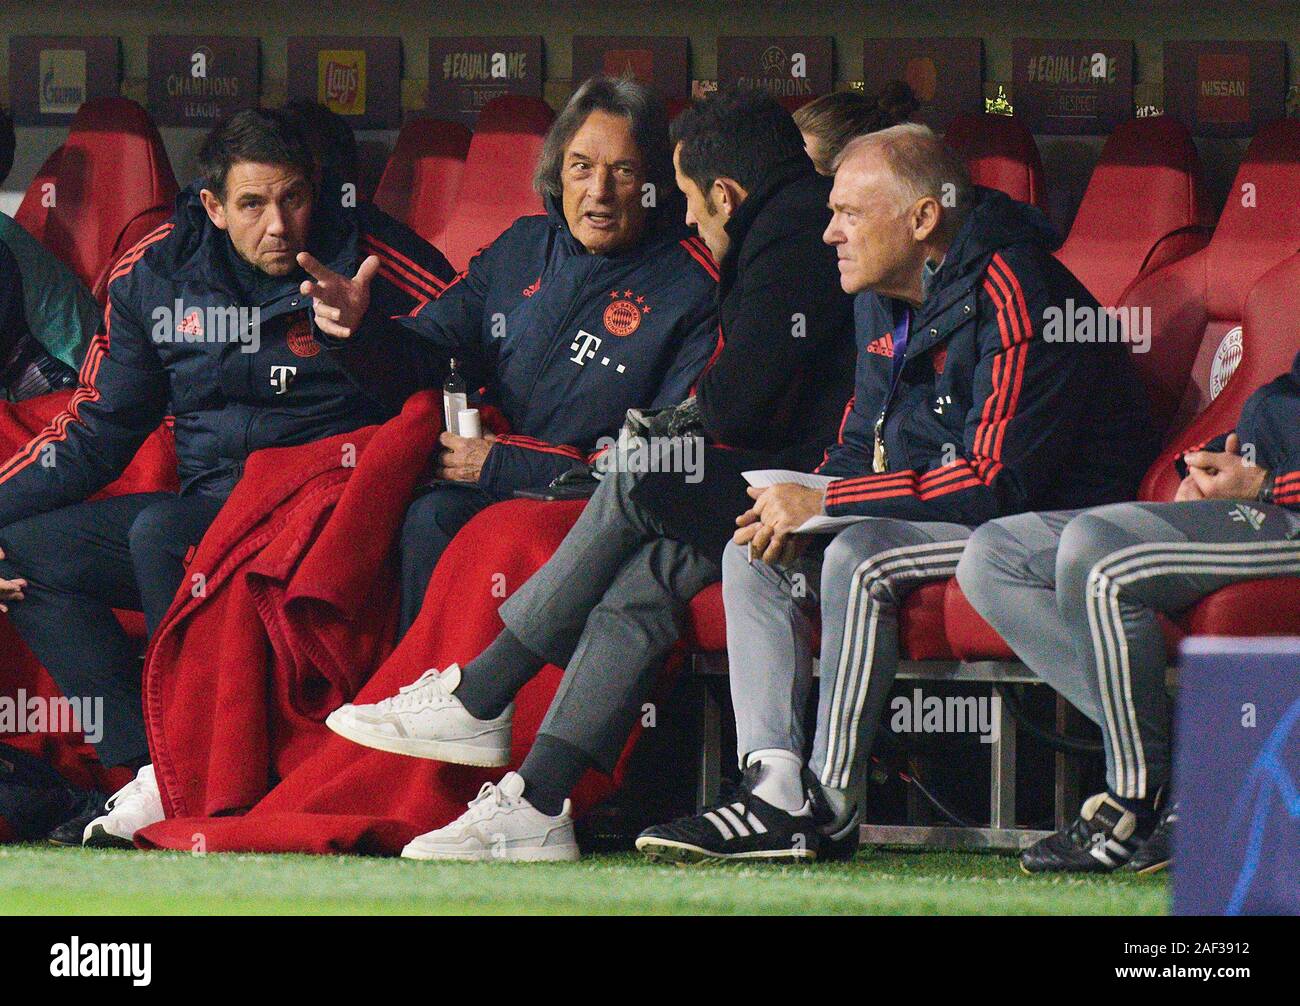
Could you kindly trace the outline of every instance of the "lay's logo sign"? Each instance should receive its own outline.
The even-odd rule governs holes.
[[[318,100],[329,109],[341,115],[361,115],[365,113],[366,83],[366,54],[364,50],[321,50],[318,54]]]

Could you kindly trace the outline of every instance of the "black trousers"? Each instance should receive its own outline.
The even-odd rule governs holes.
[[[440,481],[432,485],[410,505],[405,516],[400,538],[401,584],[401,608],[398,635],[399,639],[405,635],[421,609],[427,589],[439,559],[458,531],[474,516],[500,498],[472,484]]]
[[[141,665],[138,653],[111,609],[143,610],[151,637],[184,579],[186,554],[199,542],[224,502],[224,498],[199,495],[179,496],[169,493],[144,493],[79,504],[21,520],[0,529],[0,579],[26,579],[25,599],[9,602],[9,620],[67,697],[103,700],[103,734],[95,749],[102,763],[111,766],[145,764],[149,759],[141,705]]]

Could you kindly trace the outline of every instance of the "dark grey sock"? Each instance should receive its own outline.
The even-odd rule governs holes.
[[[1108,790],[1111,799],[1125,809],[1133,812],[1138,817],[1138,832],[1141,833],[1150,829],[1156,821],[1155,801],[1154,797],[1144,798],[1126,798],[1120,797]]]
[[[586,770],[594,765],[592,758],[585,752],[563,740],[546,734],[538,734],[519,772],[525,781],[524,797],[537,810],[549,816],[556,816],[561,812],[564,803]]]
[[[462,677],[455,694],[472,715],[480,719],[493,719],[501,714],[513,699],[521,687],[541,670],[547,661],[530,651],[507,630],[503,630],[496,639],[477,657],[462,668]]]

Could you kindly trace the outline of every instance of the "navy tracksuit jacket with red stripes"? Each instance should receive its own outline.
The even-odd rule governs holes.
[[[326,265],[350,276],[368,254],[378,255],[382,264],[371,288],[371,309],[360,335],[346,343],[317,337],[308,299],[300,296],[301,269],[277,280],[237,261],[228,237],[208,220],[195,183],[179,194],[174,215],[121,258],[110,279],[104,322],[88,350],[69,408],[0,468],[0,528],[29,516],[81,502],[114,480],[166,414],[172,414],[182,492],[224,496],[231,491],[249,454],[260,448],[301,444],[387,420],[398,411],[407,396],[432,382],[439,362],[434,348],[403,329],[390,330],[389,316],[408,314],[439,294],[455,273],[442,255],[413,232],[369,204],[346,210],[332,200],[317,200],[307,247]],[[257,309],[257,342],[241,327],[250,323]]]
[[[995,517],[1025,511],[1085,507],[1132,499],[1157,446],[1150,432],[1145,394],[1123,343],[1047,341],[1043,332],[1050,308],[1096,308],[1096,300],[1051,253],[1060,241],[1042,213],[997,191],[978,188],[976,203],[927,286],[925,301],[911,312],[904,356],[895,368],[894,331],[908,306],[872,293],[859,294],[855,306],[858,352],[855,393],[846,408],[837,443],[830,447],[818,472],[839,478],[827,488],[824,510],[831,516],[857,514],[976,525]],[[887,462],[884,472],[874,471],[875,429],[879,424]]]
[[[521,218],[471,260],[468,267],[437,300],[398,323],[433,344],[447,357],[456,357],[471,389],[485,389],[480,401],[500,408],[513,432],[497,439],[487,455],[477,486],[493,496],[508,497],[515,489],[542,488],[572,467],[584,465],[602,437],[616,437],[629,408],[663,408],[681,403],[705,367],[717,342],[717,268],[702,241],[685,227],[679,199],[667,200],[649,214],[646,235],[635,247],[609,254],[591,254],[571,235],[558,200],[547,197],[547,214]]]

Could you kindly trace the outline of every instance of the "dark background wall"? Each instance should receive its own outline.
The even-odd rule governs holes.
[[[649,3],[636,0],[545,2],[526,0],[343,2],[324,0],[293,4],[229,0],[225,2],[21,2],[6,0],[0,18],[0,104],[8,104],[8,36],[39,33],[110,34],[122,37],[125,96],[145,101],[146,39],[152,33],[256,35],[262,43],[263,104],[277,105],[285,98],[286,40],[291,34],[397,34],[403,39],[403,109],[421,110],[427,75],[427,38],[439,34],[541,34],[545,42],[546,99],[560,105],[571,89],[571,37],[575,34],[684,34],[690,37],[692,77],[712,80],[716,70],[715,38],[723,34],[827,34],[835,38],[837,87],[862,79],[862,38],[874,36],[973,35],[984,39],[986,93],[1010,82],[1012,39],[1019,36],[1124,38],[1136,42],[1135,104],[1162,107],[1162,42],[1179,39],[1280,39],[1286,41],[1294,110],[1300,49],[1300,0],[1253,2],[1077,0],[988,0],[978,3],[860,0],[853,2],[755,2],[751,0],[704,0]],[[1048,176],[1052,216],[1060,226],[1069,225],[1103,138],[1038,137]],[[0,210],[12,212],[39,164],[64,136],[62,128],[20,128],[18,161],[0,196]],[[1213,194],[1223,199],[1246,142],[1202,139],[1199,144]],[[162,134],[181,183],[191,176],[201,133],[190,129],[165,129]],[[390,130],[362,134],[369,171],[376,171],[396,135]]]

